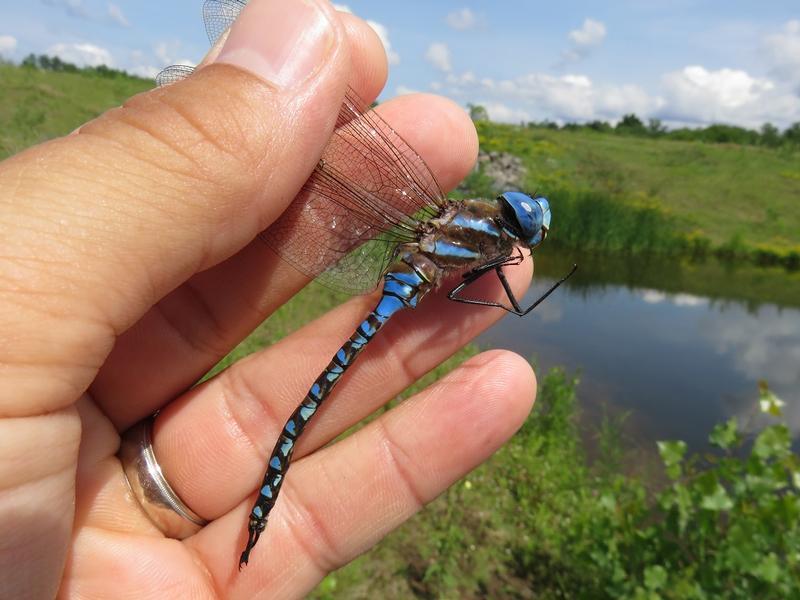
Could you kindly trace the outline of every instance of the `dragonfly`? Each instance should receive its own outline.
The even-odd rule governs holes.
[[[547,198],[510,190],[493,199],[448,199],[422,158],[373,110],[348,87],[332,137],[316,167],[290,206],[259,238],[299,271],[333,288],[351,293],[364,293],[374,290],[382,280],[382,293],[375,307],[334,355],[285,424],[269,458],[259,493],[248,518],[248,538],[239,560],[240,569],[249,562],[250,554],[264,531],[288,471],[295,446],[305,427],[361,352],[394,314],[405,309],[413,308],[451,274],[461,274],[461,279],[446,296],[456,302],[498,308],[519,316],[527,315],[577,270],[577,265],[529,306],[523,308],[510,287],[503,268],[520,264],[526,258],[522,248],[531,253],[547,236],[552,220]],[[247,0],[206,0],[203,7],[204,24],[212,46],[225,33],[245,6]],[[499,280],[509,303],[467,297],[464,291],[481,277],[494,273]],[[174,65],[163,70],[155,79],[159,86],[169,85],[192,75],[192,66]]]

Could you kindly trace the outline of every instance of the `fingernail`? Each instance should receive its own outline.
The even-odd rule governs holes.
[[[225,43],[215,62],[229,64],[245,69],[283,89],[304,83],[322,64],[333,43],[333,31],[331,23],[320,7],[312,0],[251,0],[232,27]]]

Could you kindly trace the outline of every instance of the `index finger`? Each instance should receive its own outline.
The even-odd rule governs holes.
[[[6,320],[3,330],[16,343],[0,345],[0,362],[5,366],[0,393],[0,412],[18,416],[50,412],[72,404],[93,379],[118,334],[130,327],[153,303],[195,273],[219,263],[242,248],[283,210],[312,170],[333,127],[349,75],[349,45],[336,13],[328,3],[318,0],[288,4],[274,0],[256,0],[248,4],[230,34],[218,60],[183,83],[142,94],[81,128],[78,133],[35,147],[0,164],[0,187],[4,208],[0,228],[2,244],[0,318]]]

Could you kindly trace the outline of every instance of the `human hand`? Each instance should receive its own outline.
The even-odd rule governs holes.
[[[265,460],[286,418],[332,355],[367,313],[374,298],[355,298],[273,346],[246,358],[203,385],[190,387],[251,330],[308,282],[255,238],[288,205],[314,167],[332,129],[347,83],[366,99],[375,98],[386,77],[385,55],[373,31],[355,17],[335,13],[325,1],[252,0],[235,26],[221,54],[185,82],[137,96],[66,137],[38,146],[0,163],[0,457],[0,597],[135,597],[297,597],[311,590],[323,576],[363,552],[497,449],[523,422],[534,396],[535,381],[526,362],[511,353],[487,352],[472,359],[438,383],[329,448],[324,444],[376,409],[502,316],[501,312],[448,303],[440,293],[427,298],[417,310],[399,315],[376,337],[298,443],[292,471],[249,566],[240,574],[237,567],[254,490],[261,480]],[[418,94],[383,103],[378,110],[425,159],[443,186],[450,188],[470,169],[476,154],[476,135],[464,111],[444,100]],[[157,410],[153,447],[166,479],[187,505],[211,523],[182,542],[163,536],[132,496],[117,456],[121,433]],[[529,281],[530,268],[508,271],[516,292]],[[503,297],[500,287],[483,281],[482,295]]]

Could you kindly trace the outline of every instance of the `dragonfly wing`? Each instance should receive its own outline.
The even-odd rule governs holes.
[[[351,90],[347,91],[332,138],[324,150],[320,161],[296,198],[279,219],[261,235],[261,239],[283,258],[310,277],[319,277],[326,285],[352,293],[363,292],[374,288],[397,244],[417,241],[426,220],[440,214],[446,200],[434,176],[422,159],[374,110],[364,111],[364,102]]]
[[[193,73],[194,67],[186,65],[172,65],[167,67],[158,73],[155,78],[156,84],[160,87],[166,86],[186,78]]]
[[[232,25],[247,2],[246,0],[206,0],[203,6],[203,18],[208,38],[212,46],[216,43],[220,36]]]

